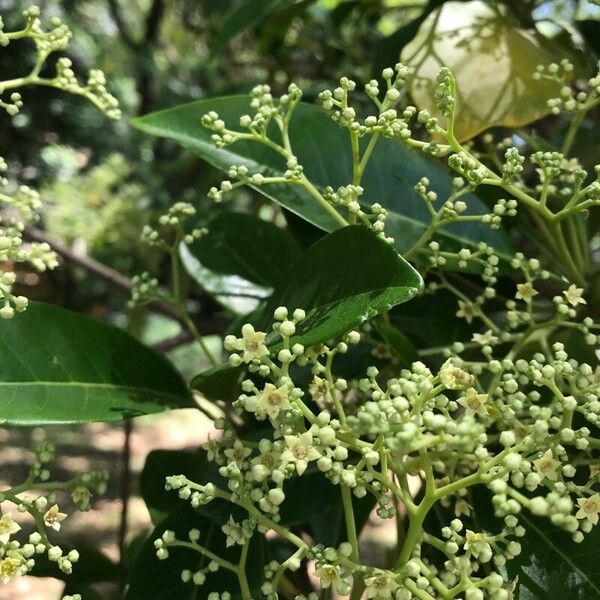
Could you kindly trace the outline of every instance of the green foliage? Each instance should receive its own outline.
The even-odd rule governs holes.
[[[34,303],[21,319],[0,322],[0,337],[4,359],[0,365],[0,423],[15,425],[35,425],[57,423],[84,423],[98,421],[116,421],[140,415],[159,412],[172,408],[193,406],[183,380],[166,360],[124,332],[110,326],[50,305]]]

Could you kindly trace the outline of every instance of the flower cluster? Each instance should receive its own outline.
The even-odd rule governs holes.
[[[65,574],[71,574],[74,564],[80,559],[77,549],[65,550],[51,541],[49,534],[53,531],[60,531],[61,523],[69,516],[60,510],[57,500],[57,494],[61,492],[69,494],[76,507],[83,512],[89,510],[92,493],[104,493],[108,476],[106,472],[94,471],[81,474],[68,482],[50,482],[50,473],[46,466],[54,457],[54,447],[48,444],[43,444],[35,449],[35,460],[25,481],[21,484],[0,491],[0,505],[3,509],[0,514],[0,582],[5,583],[15,577],[26,575],[33,569],[37,556],[44,555]],[[21,526],[14,517],[12,512],[4,512],[5,504],[11,504],[18,513],[31,515],[35,525],[35,531],[29,535],[25,542],[16,538],[21,530]]]
[[[48,31],[44,29],[39,18],[39,7],[33,6],[24,11],[26,23],[22,31],[6,32],[0,18],[0,46],[6,46],[14,40],[29,38],[35,42],[37,54],[35,64],[29,75],[0,82],[0,94],[10,92],[9,100],[0,100],[0,106],[11,116],[16,115],[23,106],[20,93],[14,90],[31,85],[47,86],[85,97],[111,118],[120,118],[117,99],[107,92],[105,77],[100,70],[91,70],[86,86],[79,85],[71,68],[71,61],[67,58],[59,58],[57,62],[57,75],[53,78],[42,78],[39,74],[50,54],[67,48],[71,35],[67,26],[58,18],[52,18]],[[9,182],[3,175],[0,179],[0,226],[0,263],[3,267],[0,271],[0,318],[11,319],[16,312],[23,312],[27,307],[27,298],[11,293],[17,277],[12,267],[16,263],[27,263],[37,270],[42,271],[56,267],[58,263],[56,254],[47,243],[24,243],[23,231],[38,220],[42,203],[37,192],[27,186]],[[0,174],[4,174],[9,166],[0,156]]]

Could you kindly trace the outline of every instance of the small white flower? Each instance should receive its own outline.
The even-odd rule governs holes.
[[[289,390],[288,386],[284,385],[277,388],[272,383],[267,383],[264,388],[259,397],[256,406],[256,412],[266,414],[272,419],[276,418],[282,410],[289,410],[291,406],[289,399]]]
[[[530,281],[524,282],[526,283],[517,284],[517,291],[514,298],[520,299],[528,303],[532,302],[533,297],[539,293],[533,286],[533,285]]]
[[[474,376],[458,367],[454,366],[450,360],[447,360],[442,366],[439,373],[441,383],[448,389],[465,389],[472,386],[474,383]]]
[[[568,289],[563,291],[563,294],[571,306],[575,307],[579,304],[587,304],[586,300],[582,296],[583,292],[583,288],[579,288],[572,284]]]
[[[533,461],[536,470],[541,476],[546,478],[551,481],[557,481],[558,477],[558,471],[561,463],[555,460],[552,452],[549,448],[541,457]]]
[[[281,456],[282,461],[286,464],[291,462],[295,464],[296,470],[300,476],[306,469],[309,462],[317,459],[321,456],[318,451],[313,447],[312,435],[309,431],[297,436],[291,435],[284,436],[285,441],[287,448],[283,452]]]
[[[13,519],[11,514],[8,513],[1,516],[0,519],[0,543],[4,544],[8,543],[11,535],[18,532],[21,528]]]
[[[473,320],[473,319],[477,314],[477,310],[474,304],[470,302],[465,302],[459,299],[458,301],[459,310],[455,313],[457,317],[463,318],[470,324]]]
[[[488,412],[487,406],[488,394],[479,394],[476,389],[471,387],[466,390],[465,395],[458,399],[458,403],[466,408],[466,414],[476,414],[481,417],[487,416]]]
[[[494,344],[498,341],[497,337],[493,335],[492,331],[488,329],[485,333],[481,334],[477,333],[473,334],[472,341],[476,342],[482,346]]]
[[[579,498],[577,502],[579,509],[575,516],[579,519],[586,519],[596,526],[599,522],[600,508],[600,494],[597,493],[586,498]]]
[[[232,448],[226,449],[224,452],[225,456],[230,460],[236,462],[240,467],[243,462],[251,453],[251,449],[244,446],[240,440],[236,440]]]
[[[61,526],[61,522],[67,517],[67,514],[59,512],[59,507],[55,504],[45,513],[43,519],[46,526],[51,528],[59,532]]]
[[[270,354],[264,342],[266,334],[262,332],[257,332],[251,324],[245,324],[242,328],[242,338],[236,340],[231,343],[231,347],[236,350],[243,352],[242,357],[244,362],[248,363],[256,359],[260,359]]]
[[[368,598],[384,599],[391,598],[395,590],[399,587],[398,583],[387,575],[382,574],[369,578],[365,579],[365,584],[367,587]]]

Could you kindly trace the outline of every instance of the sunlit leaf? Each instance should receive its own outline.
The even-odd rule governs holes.
[[[457,116],[455,132],[459,140],[466,140],[493,126],[519,127],[536,120],[549,113],[546,100],[557,95],[559,85],[546,80],[534,81],[532,76],[537,65],[547,65],[561,58],[550,51],[540,35],[533,31],[521,28],[501,4],[474,0],[470,2],[447,2],[431,13],[421,26],[417,35],[401,52],[401,61],[415,69],[410,85],[411,95],[419,108],[434,111],[433,97],[436,76],[442,66],[449,67],[454,73],[457,84]]]

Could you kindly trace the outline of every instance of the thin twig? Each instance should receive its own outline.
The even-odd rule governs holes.
[[[122,291],[126,297],[131,294],[132,286],[131,280],[119,272],[88,256],[74,251],[62,242],[35,227],[27,227],[24,233],[25,238],[35,242],[46,243],[60,256],[65,260],[80,267],[104,280],[116,289]],[[197,323],[199,329],[205,334],[218,334],[226,330],[228,320],[221,316],[213,316],[209,319],[205,319]],[[152,311],[170,317],[186,327],[185,323],[180,313],[171,305],[158,301],[153,301],[146,306]]]

